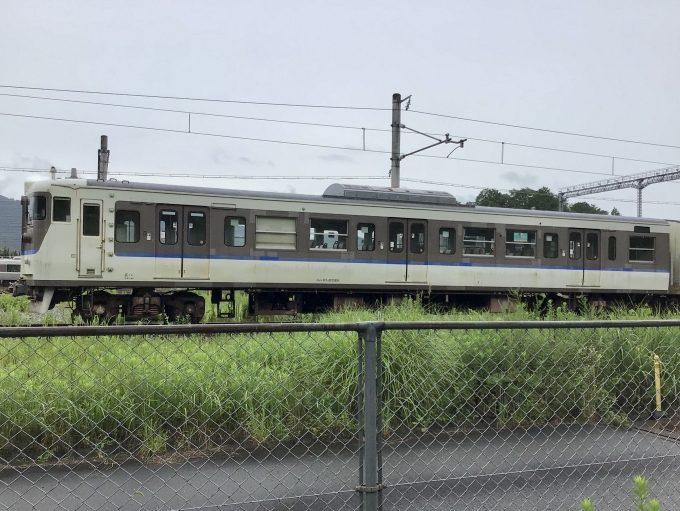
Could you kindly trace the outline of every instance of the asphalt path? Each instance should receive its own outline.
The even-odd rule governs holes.
[[[578,509],[578,501],[585,496],[594,500],[598,511],[630,508],[631,476],[639,474],[649,477],[651,494],[661,500],[663,509],[680,508],[680,442],[654,433],[608,427],[563,426],[553,428],[533,429],[455,436],[426,434],[384,447],[384,477],[387,487],[383,492],[384,510],[523,510]],[[19,471],[5,470],[0,477],[0,509],[16,511],[93,510],[209,510],[358,509],[358,458],[354,443],[349,446],[301,446],[277,449],[272,452],[171,464],[151,464],[129,463],[109,468],[75,468],[57,467]]]

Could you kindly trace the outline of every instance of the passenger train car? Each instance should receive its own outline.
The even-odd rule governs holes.
[[[19,255],[14,257],[0,257],[0,292],[7,290],[20,276],[21,258]]]
[[[448,193],[334,184],[318,196],[77,179],[39,181],[28,187],[23,203],[21,278],[13,292],[31,296],[33,311],[44,312],[59,302],[71,301],[75,312],[85,318],[122,316],[133,320],[166,314],[171,319],[187,315],[196,322],[204,315],[205,301],[195,290],[211,290],[212,302],[230,311],[236,289],[248,292],[251,314],[290,314],[392,299],[419,293],[432,303],[451,303],[464,296],[496,309],[504,305],[510,292],[546,293],[558,299],[573,300],[581,294],[600,302],[620,298],[640,300],[651,295],[662,300],[674,300],[679,291],[680,224],[664,220],[464,206]]]

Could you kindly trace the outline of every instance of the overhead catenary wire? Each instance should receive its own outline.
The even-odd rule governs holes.
[[[21,86],[5,84],[0,84],[0,89],[27,90],[76,94],[84,94],[143,98],[218,103],[304,108],[379,111],[391,111],[391,108],[375,107],[366,107],[346,105],[328,105],[293,103],[265,102],[223,99],[215,98],[201,98],[185,96],[174,96],[153,94],[125,93],[105,91],[96,91],[80,89],[67,89],[40,87]],[[588,138],[634,144],[680,149],[680,146],[660,143],[603,136],[558,130],[485,120],[459,116],[409,109],[409,112],[423,115],[432,116],[519,129],[563,135]]]
[[[418,114],[472,122],[533,131],[578,137],[634,144],[645,145],[668,148],[680,149],[680,146],[675,145],[619,138],[602,136],[572,132],[542,128],[483,120],[451,115],[428,112],[411,109],[410,112]]]
[[[220,99],[216,98],[201,98],[186,96],[174,96],[147,94],[94,91],[71,89],[66,89],[35,87],[19,86],[0,84],[0,88],[7,89],[30,90],[49,92],[114,96],[123,97],[130,97],[150,99],[159,99],[217,103],[238,104],[302,108],[327,109],[354,110],[383,111],[391,111],[391,108],[330,105],[291,103],[248,101]]]
[[[212,133],[197,131],[189,131],[178,129],[154,127],[83,120],[0,112],[0,116],[8,116],[12,117],[75,123],[134,129],[147,130],[161,132],[213,137],[278,144],[359,152],[378,154],[390,154],[390,152],[359,147],[352,147],[279,140]],[[584,174],[609,176],[616,175],[608,172],[599,172],[570,169],[540,165],[533,165],[465,158],[421,154],[417,154],[413,157],[461,161],[494,165],[545,170]]]
[[[392,129],[309,122],[246,116],[241,116],[183,109],[174,109],[94,101],[16,94],[0,92],[0,96],[70,103],[131,109],[188,115],[235,119],[242,120],[299,125],[340,129],[391,133]],[[520,143],[457,135],[453,138],[464,138],[468,140],[548,151],[582,155],[634,162],[667,165],[675,165],[676,163],[664,162],[633,158],[617,155],[597,153]],[[441,134],[427,133],[429,135],[444,136]],[[414,134],[407,131],[403,134]]]

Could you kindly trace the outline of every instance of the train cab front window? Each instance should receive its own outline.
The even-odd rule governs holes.
[[[159,217],[159,240],[161,244],[175,245],[178,240],[178,215],[176,211],[170,210],[161,210]]]
[[[31,200],[32,204],[31,215],[31,220],[45,220],[47,213],[47,204],[46,197],[42,196],[34,196]]]
[[[55,222],[71,222],[71,198],[66,198],[56,197],[53,199],[52,216],[52,220]]]

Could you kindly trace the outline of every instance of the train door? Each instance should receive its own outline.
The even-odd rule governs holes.
[[[427,250],[427,222],[423,220],[388,219],[388,239],[386,261],[386,282],[404,282],[423,283],[427,282],[428,261]]]
[[[204,207],[188,206],[184,206],[184,212],[183,225],[185,226],[183,240],[184,245],[183,252],[183,262],[182,277],[186,279],[208,279],[210,270],[210,245],[208,237],[210,231],[209,220],[209,209]]]
[[[102,204],[102,200],[81,200],[80,210],[79,231],[79,246],[77,264],[77,269],[80,277],[102,277],[103,253],[103,241]]]
[[[155,243],[155,278],[170,279],[180,279],[182,275],[182,247],[183,243],[182,228],[183,207],[172,205],[156,205],[156,224],[158,228]]]
[[[156,219],[158,223],[158,235],[155,242],[155,277],[167,279],[205,279],[209,278],[210,251],[208,239],[209,227],[209,209],[204,207],[171,205],[157,205],[156,210]]]
[[[570,229],[568,233],[569,266],[577,271],[580,271],[578,280],[575,284],[587,287],[596,287],[600,285],[601,256],[600,231],[579,229]]]
[[[583,285],[589,287],[596,287],[600,286],[601,265],[601,236],[599,230],[585,230],[585,251],[584,264]]]
[[[427,225],[427,220],[408,220],[408,230],[409,234],[408,239],[407,272],[407,277],[405,281],[415,283],[427,283],[428,269]]]
[[[407,247],[405,246],[406,236],[406,230],[408,222],[404,219],[388,219],[388,238],[386,258],[386,282],[405,282],[407,275]]]

